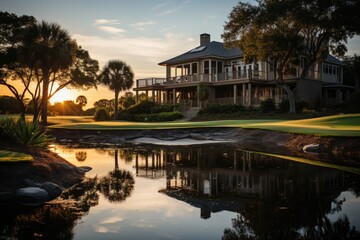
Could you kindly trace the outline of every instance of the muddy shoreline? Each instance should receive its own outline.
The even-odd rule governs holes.
[[[140,138],[153,138],[165,141],[172,141],[189,138],[201,141],[225,141],[227,145],[246,150],[258,151],[272,153],[301,157],[313,160],[349,166],[360,167],[360,138],[320,137],[308,135],[293,134],[261,130],[252,130],[237,128],[199,128],[195,129],[144,130],[93,131],[87,130],[72,130],[52,129],[47,132],[56,138],[56,143],[64,145],[92,147],[129,146],[140,144],[133,141]],[[34,157],[33,163],[2,163],[0,169],[0,192],[12,192],[21,187],[26,187],[26,181],[32,181],[38,183],[50,181],[57,184],[65,189],[83,180],[86,175],[77,171],[75,166],[49,150],[40,150],[20,147],[0,140],[0,148],[3,149],[27,153]],[[304,153],[303,147],[309,144],[320,144],[316,153]],[[225,144],[223,143],[212,143],[215,144]]]
[[[172,141],[180,139],[189,138],[199,140],[228,141],[229,144],[242,149],[303,157],[309,159],[350,166],[360,167],[360,139],[355,137],[322,137],[310,135],[296,134],[254,129],[230,128],[197,128],[195,129],[178,129],[156,130],[120,130],[112,131],[106,130],[102,131],[86,130],[75,130],[53,129],[49,130],[49,133],[56,138],[56,142],[60,144],[79,144],[83,146],[95,147],[110,146],[121,146],[133,144],[134,140],[140,138],[153,138],[165,141]],[[307,153],[303,151],[303,147],[310,144],[318,144],[319,146],[314,153]]]

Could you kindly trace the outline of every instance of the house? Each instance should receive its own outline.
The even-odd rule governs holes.
[[[200,35],[200,46],[158,64],[166,67],[166,78],[149,78],[136,80],[136,86],[134,90],[137,96],[141,93],[152,96],[154,101],[161,103],[184,104],[190,107],[201,107],[208,103],[241,104],[248,107],[260,105],[261,101],[271,98],[277,104],[287,98],[286,92],[275,84],[274,77],[274,70],[271,64],[264,62],[245,64],[242,59],[242,51],[237,48],[226,49],[223,43],[210,40],[210,35],[205,33]],[[314,64],[308,72],[306,79],[299,80],[303,59],[300,59],[300,66],[295,70],[294,75],[288,76],[285,80],[291,89],[295,89],[296,100],[312,103],[322,102],[326,104],[332,104],[341,103],[349,94],[351,87],[343,86],[343,65],[341,61],[332,56],[328,55],[324,62]],[[206,101],[201,102],[197,95],[202,86],[207,89],[208,97]]]

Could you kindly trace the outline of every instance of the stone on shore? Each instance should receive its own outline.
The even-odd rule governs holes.
[[[18,203],[19,203],[26,206],[39,206],[43,204],[47,201],[49,200],[49,194],[44,189],[37,187],[28,187],[24,188],[21,188],[17,191],[16,195]]]

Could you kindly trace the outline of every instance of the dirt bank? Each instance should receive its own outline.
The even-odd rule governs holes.
[[[71,130],[52,129],[49,133],[56,137],[58,143],[76,143],[93,146],[108,144],[114,144],[119,145],[131,143],[135,139],[143,137],[154,138],[169,141],[186,138],[210,140],[227,140],[239,148],[257,151],[267,152],[291,155],[308,158],[309,159],[329,162],[347,165],[360,166],[360,138],[325,137],[277,132],[264,130],[233,128],[197,128],[195,129],[143,130],[100,131],[80,130]],[[319,144],[319,148],[317,149],[315,154],[305,153],[303,147],[309,144]]]
[[[48,182],[53,182],[64,188],[69,187],[81,181],[84,177],[84,173],[79,171],[76,167],[65,160],[53,152],[35,149],[19,147],[9,143],[0,141],[1,148],[13,151],[22,152],[29,154],[34,158],[34,162],[4,163],[0,163],[0,192],[13,192],[22,187],[27,187],[29,182],[39,183]]]

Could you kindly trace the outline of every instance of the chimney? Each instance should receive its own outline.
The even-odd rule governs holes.
[[[200,46],[205,46],[209,44],[210,42],[210,34],[204,33],[200,35]]]

